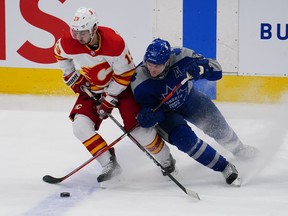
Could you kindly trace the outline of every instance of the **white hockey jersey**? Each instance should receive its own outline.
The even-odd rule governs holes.
[[[135,65],[131,56],[128,48],[122,37],[112,29],[107,27],[99,26],[97,32],[99,39],[99,45],[97,49],[93,50],[87,46],[79,43],[78,41],[72,38],[69,31],[55,43],[54,53],[56,58],[62,71],[64,76],[71,74],[76,72],[76,67],[80,69],[81,67],[81,72],[90,83],[91,85],[91,90],[98,91],[104,89],[109,95],[118,95],[129,85],[135,69]]]

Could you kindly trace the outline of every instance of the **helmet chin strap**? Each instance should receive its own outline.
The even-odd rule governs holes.
[[[169,70],[166,66],[165,66],[164,70],[156,77],[159,79],[164,79],[166,76]]]
[[[97,34],[96,31],[94,31],[94,29],[93,29],[93,32],[92,32],[93,34],[92,33],[89,42],[87,43],[88,46],[94,46],[94,44],[93,45],[90,45],[90,44],[94,39],[96,34]],[[94,27],[93,27],[94,28]]]
[[[95,34],[91,35],[90,39],[87,43],[87,45],[94,46],[89,44],[93,41],[93,40],[95,36]]]
[[[95,33],[92,37],[91,35],[89,42],[87,42],[87,45],[89,45],[94,38],[95,37]]]

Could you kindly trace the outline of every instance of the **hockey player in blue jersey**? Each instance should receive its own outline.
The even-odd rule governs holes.
[[[222,79],[222,71],[221,67],[217,61],[213,59],[208,59],[190,49],[184,48],[171,48],[169,42],[158,38],[153,41],[148,47],[144,56],[144,60],[137,66],[135,75],[131,84],[136,101],[140,104],[141,110],[137,116],[138,123],[143,127],[155,127],[162,136],[170,143],[176,146],[179,150],[184,152],[201,164],[223,174],[227,184],[239,184],[238,172],[235,166],[230,163],[211,146],[207,143],[199,138],[187,123],[188,122],[199,128],[207,135],[213,138],[222,146],[236,156],[249,158],[254,156],[256,149],[253,147],[245,145],[240,141],[234,130],[230,127],[221,113],[211,99],[193,88],[193,82],[203,78],[212,81]],[[187,77],[187,73],[194,79],[185,83],[173,95],[173,96],[154,112],[153,110],[171,91],[176,86]],[[171,160],[173,166],[175,166],[175,160]],[[203,72],[201,74],[201,67]]]

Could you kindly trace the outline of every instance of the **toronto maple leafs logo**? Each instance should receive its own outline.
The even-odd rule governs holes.
[[[188,93],[188,88],[187,86],[183,88],[181,88],[175,91],[173,95],[169,100],[165,102],[165,105],[169,107],[169,109],[174,110],[181,106],[184,103]],[[162,98],[165,98],[168,94],[172,92],[173,88],[172,88],[167,85],[166,86],[165,93],[162,94]]]

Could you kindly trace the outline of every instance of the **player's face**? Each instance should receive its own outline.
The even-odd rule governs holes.
[[[147,61],[146,63],[147,69],[148,69],[150,74],[152,77],[156,77],[162,73],[164,71],[165,67],[166,64],[161,64],[159,65],[151,63]]]
[[[83,44],[87,44],[89,43],[91,39],[91,35],[89,31],[90,30],[78,31],[72,30],[72,37],[77,40],[79,41],[79,43]]]

